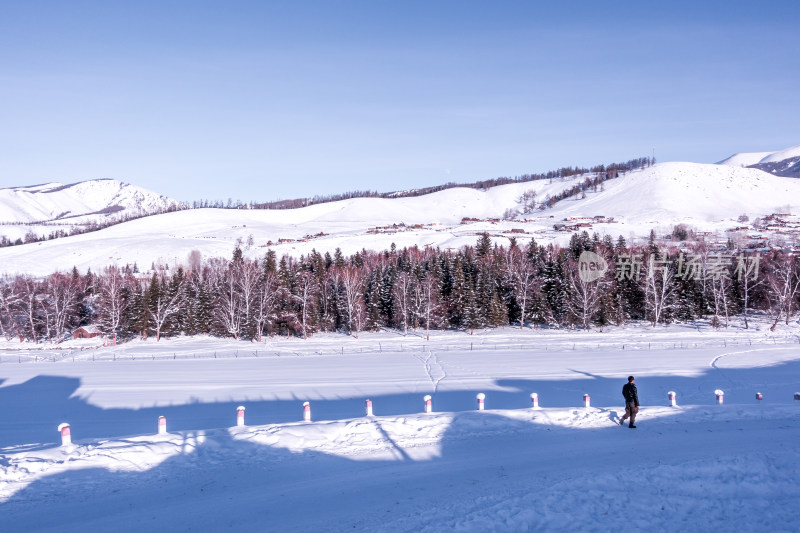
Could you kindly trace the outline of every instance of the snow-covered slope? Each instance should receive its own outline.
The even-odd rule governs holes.
[[[206,256],[230,257],[238,238],[245,246],[252,234],[253,245],[246,253],[252,256],[264,256],[267,242],[277,243],[281,239],[303,240],[304,236],[324,232],[325,236],[304,242],[293,242],[277,247],[278,253],[303,253],[315,248],[320,251],[332,251],[339,246],[347,254],[364,248],[385,249],[394,241],[399,247],[415,245],[458,246],[475,241],[476,228],[460,226],[463,217],[500,218],[506,209],[519,207],[522,193],[535,191],[539,200],[556,194],[582,180],[585,175],[562,180],[545,180],[500,186],[484,191],[467,188],[454,188],[419,197],[394,199],[360,198],[320,204],[294,210],[242,210],[200,209],[174,212],[135,220],[83,235],[0,249],[0,270],[4,272],[25,272],[38,275],[73,267],[98,269],[109,264],[134,264],[148,268],[152,262],[163,264],[183,263],[191,250],[199,250]],[[400,233],[366,234],[370,228],[401,223],[408,225],[424,224],[428,227]]]
[[[737,167],[747,167],[759,163],[763,159],[775,153],[776,152],[753,152],[751,153],[737,153],[717,163],[719,165],[723,165]]]
[[[761,159],[758,163],[773,163],[783,161],[788,159],[800,157],[800,145],[792,147],[772,153],[768,155]]]
[[[108,179],[100,179],[65,185],[60,183],[50,183],[26,187],[17,187],[0,189],[0,223],[24,223],[68,220],[72,222],[86,222],[92,219],[99,220],[111,215],[137,215],[157,212],[179,203],[164,196],[120,181]]]
[[[662,163],[646,169],[632,173],[606,183],[604,192],[580,201],[568,201],[558,204],[551,212],[559,217],[595,215],[613,216],[620,220],[631,223],[666,224],[684,221],[691,223],[730,221],[745,213],[752,217],[771,213],[794,200],[800,201],[800,181],[792,179],[773,176],[759,170],[753,169],[691,163]]]
[[[737,218],[745,213],[751,220],[771,213],[791,211],[800,194],[800,180],[753,168],[689,163],[663,163],[607,181],[598,191],[587,190],[585,198],[577,195],[557,203],[554,208],[518,216],[518,220],[496,221],[509,211],[522,212],[521,196],[535,191],[537,204],[585,180],[585,175],[562,180],[544,180],[500,186],[483,191],[469,188],[454,188],[419,197],[403,198],[357,198],[289,210],[237,210],[203,209],[173,212],[134,220],[91,233],[25,245],[0,248],[0,272],[41,275],[73,267],[99,269],[110,264],[137,264],[144,269],[153,264],[184,264],[191,250],[198,250],[206,257],[229,257],[238,241],[248,257],[263,257],[269,245],[280,255],[287,253],[296,256],[315,250],[325,252],[340,248],[347,255],[363,249],[384,250],[394,243],[401,248],[407,246],[454,248],[475,243],[478,233],[487,231],[496,238],[515,237],[522,239],[536,238],[540,243],[567,241],[570,233],[555,232],[553,225],[571,217],[613,216],[614,222],[593,222],[589,230],[614,236],[646,236],[654,227],[658,234],[668,234],[676,223],[686,223],[702,231],[724,231],[739,225]],[[47,194],[40,191],[53,189],[52,184],[31,189],[27,194]],[[465,216],[482,220],[461,225]],[[782,151],[782,155],[793,155],[798,147]],[[763,165],[783,165],[795,158]]]
[[[800,157],[800,145],[777,151],[771,152],[763,152],[737,153],[717,163],[718,165],[722,165],[740,167],[748,167],[760,164],[775,163],[791,159]]]

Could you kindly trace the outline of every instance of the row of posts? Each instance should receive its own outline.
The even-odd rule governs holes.
[[[66,446],[71,444],[70,424],[64,422],[58,426],[58,430],[61,434],[62,446]],[[244,418],[245,406],[237,406],[236,426],[245,426]],[[167,435],[166,420],[166,416],[159,416],[157,426],[159,435]],[[310,402],[307,401],[303,403],[303,421],[307,422],[311,422],[311,413]],[[424,403],[424,413],[432,413],[432,395],[425,395],[423,399]],[[483,392],[477,395],[477,409],[482,412],[485,408],[485,400],[486,396]],[[671,407],[677,407],[677,393],[673,391],[668,391],[668,398]],[[373,416],[373,407],[371,399],[366,399],[365,404],[366,416]],[[538,394],[534,392],[530,396],[532,409],[539,409]],[[717,404],[723,405],[724,393],[721,389],[714,390]],[[590,394],[584,394],[583,399],[585,408],[590,408]],[[755,394],[755,399],[759,401],[763,400],[763,395],[760,391]],[[794,401],[800,401],[800,392],[795,392],[794,397]]]

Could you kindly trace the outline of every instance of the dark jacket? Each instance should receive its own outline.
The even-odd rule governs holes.
[[[637,408],[639,406],[639,402],[637,389],[634,383],[628,382],[622,389],[622,393],[625,399],[626,403],[634,403]]]

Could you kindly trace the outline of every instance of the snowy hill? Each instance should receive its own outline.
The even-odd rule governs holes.
[[[692,163],[662,163],[640,171],[634,172],[605,184],[605,191],[581,201],[566,201],[557,205],[552,212],[558,216],[610,215],[624,222],[636,224],[663,224],[686,222],[708,227],[708,223],[728,222],[745,213],[753,217],[771,213],[795,199],[800,199],[800,181],[773,176],[756,169],[734,168],[718,165],[707,165]]]
[[[180,203],[167,197],[120,181],[108,179],[100,179],[65,185],[57,182],[31,186],[0,189],[0,223],[25,223],[61,221],[77,224],[92,221],[99,221],[112,215],[134,216],[162,211]]]
[[[137,264],[148,268],[153,261],[159,264],[183,263],[191,250],[200,250],[204,256],[230,257],[238,239],[249,256],[263,256],[268,242],[275,243],[278,253],[305,253],[313,249],[332,252],[338,246],[347,254],[365,248],[384,249],[394,242],[400,247],[413,245],[458,246],[474,242],[476,231],[490,230],[495,226],[488,222],[463,226],[459,223],[465,216],[479,219],[500,218],[507,209],[521,208],[520,197],[527,192],[535,192],[539,200],[557,194],[583,180],[587,176],[576,176],[568,179],[544,180],[495,187],[485,191],[468,188],[454,188],[419,197],[391,199],[375,198],[357,198],[287,210],[251,210],[195,209],[142,218],[83,235],[0,249],[0,268],[5,272],[26,272],[38,275],[73,267],[98,269],[109,264]],[[375,230],[376,226],[402,224],[401,228]],[[307,241],[306,235],[325,234]],[[246,244],[253,235],[252,247]],[[508,221],[507,227],[519,225]],[[277,245],[282,238],[288,242]]]
[[[737,153],[717,163],[719,165],[723,165],[737,167],[748,167],[752,165],[757,164],[763,159],[775,153],[776,152],[754,152],[750,153]]]
[[[737,220],[743,214],[751,220],[777,212],[793,212],[792,201],[800,197],[800,181],[754,168],[742,168],[727,164],[663,163],[606,181],[600,188],[558,202],[553,208],[525,213],[523,195],[535,194],[537,204],[583,182],[587,175],[504,185],[485,190],[453,188],[422,196],[402,198],[356,198],[288,210],[246,210],[196,209],[140,218],[92,233],[0,249],[0,272],[42,275],[73,267],[98,270],[109,264],[137,264],[144,270],[155,264],[172,266],[186,263],[188,254],[196,249],[205,257],[229,257],[238,243],[248,257],[262,257],[270,247],[279,254],[301,255],[313,250],[333,252],[338,246],[346,255],[365,249],[384,250],[394,243],[400,248],[408,246],[454,248],[476,243],[477,235],[488,231],[497,242],[504,243],[510,237],[565,244],[572,232],[555,230],[554,225],[580,217],[591,218],[578,229],[627,238],[644,237],[654,228],[658,235],[668,235],[677,223],[685,223],[699,231],[716,232],[724,242],[726,231],[741,225]],[[37,187],[10,189],[15,194],[42,195],[78,190],[79,185],[61,188],[50,184]],[[762,165],[783,165],[792,161],[800,146],[761,156]],[[501,220],[507,213],[516,213],[515,219]],[[51,209],[49,216],[65,216]]]
[[[787,177],[800,178],[800,145],[774,152],[740,153],[733,155],[717,164],[738,167],[746,167],[759,169],[777,176]]]
[[[772,163],[784,161],[788,159],[791,159],[800,157],[800,145],[798,145],[793,147],[778,151],[766,156],[759,161],[759,163]]]

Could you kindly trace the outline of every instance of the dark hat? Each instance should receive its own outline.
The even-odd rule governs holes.
[[[629,376],[628,378],[628,382],[633,382],[634,380],[634,376]]]

